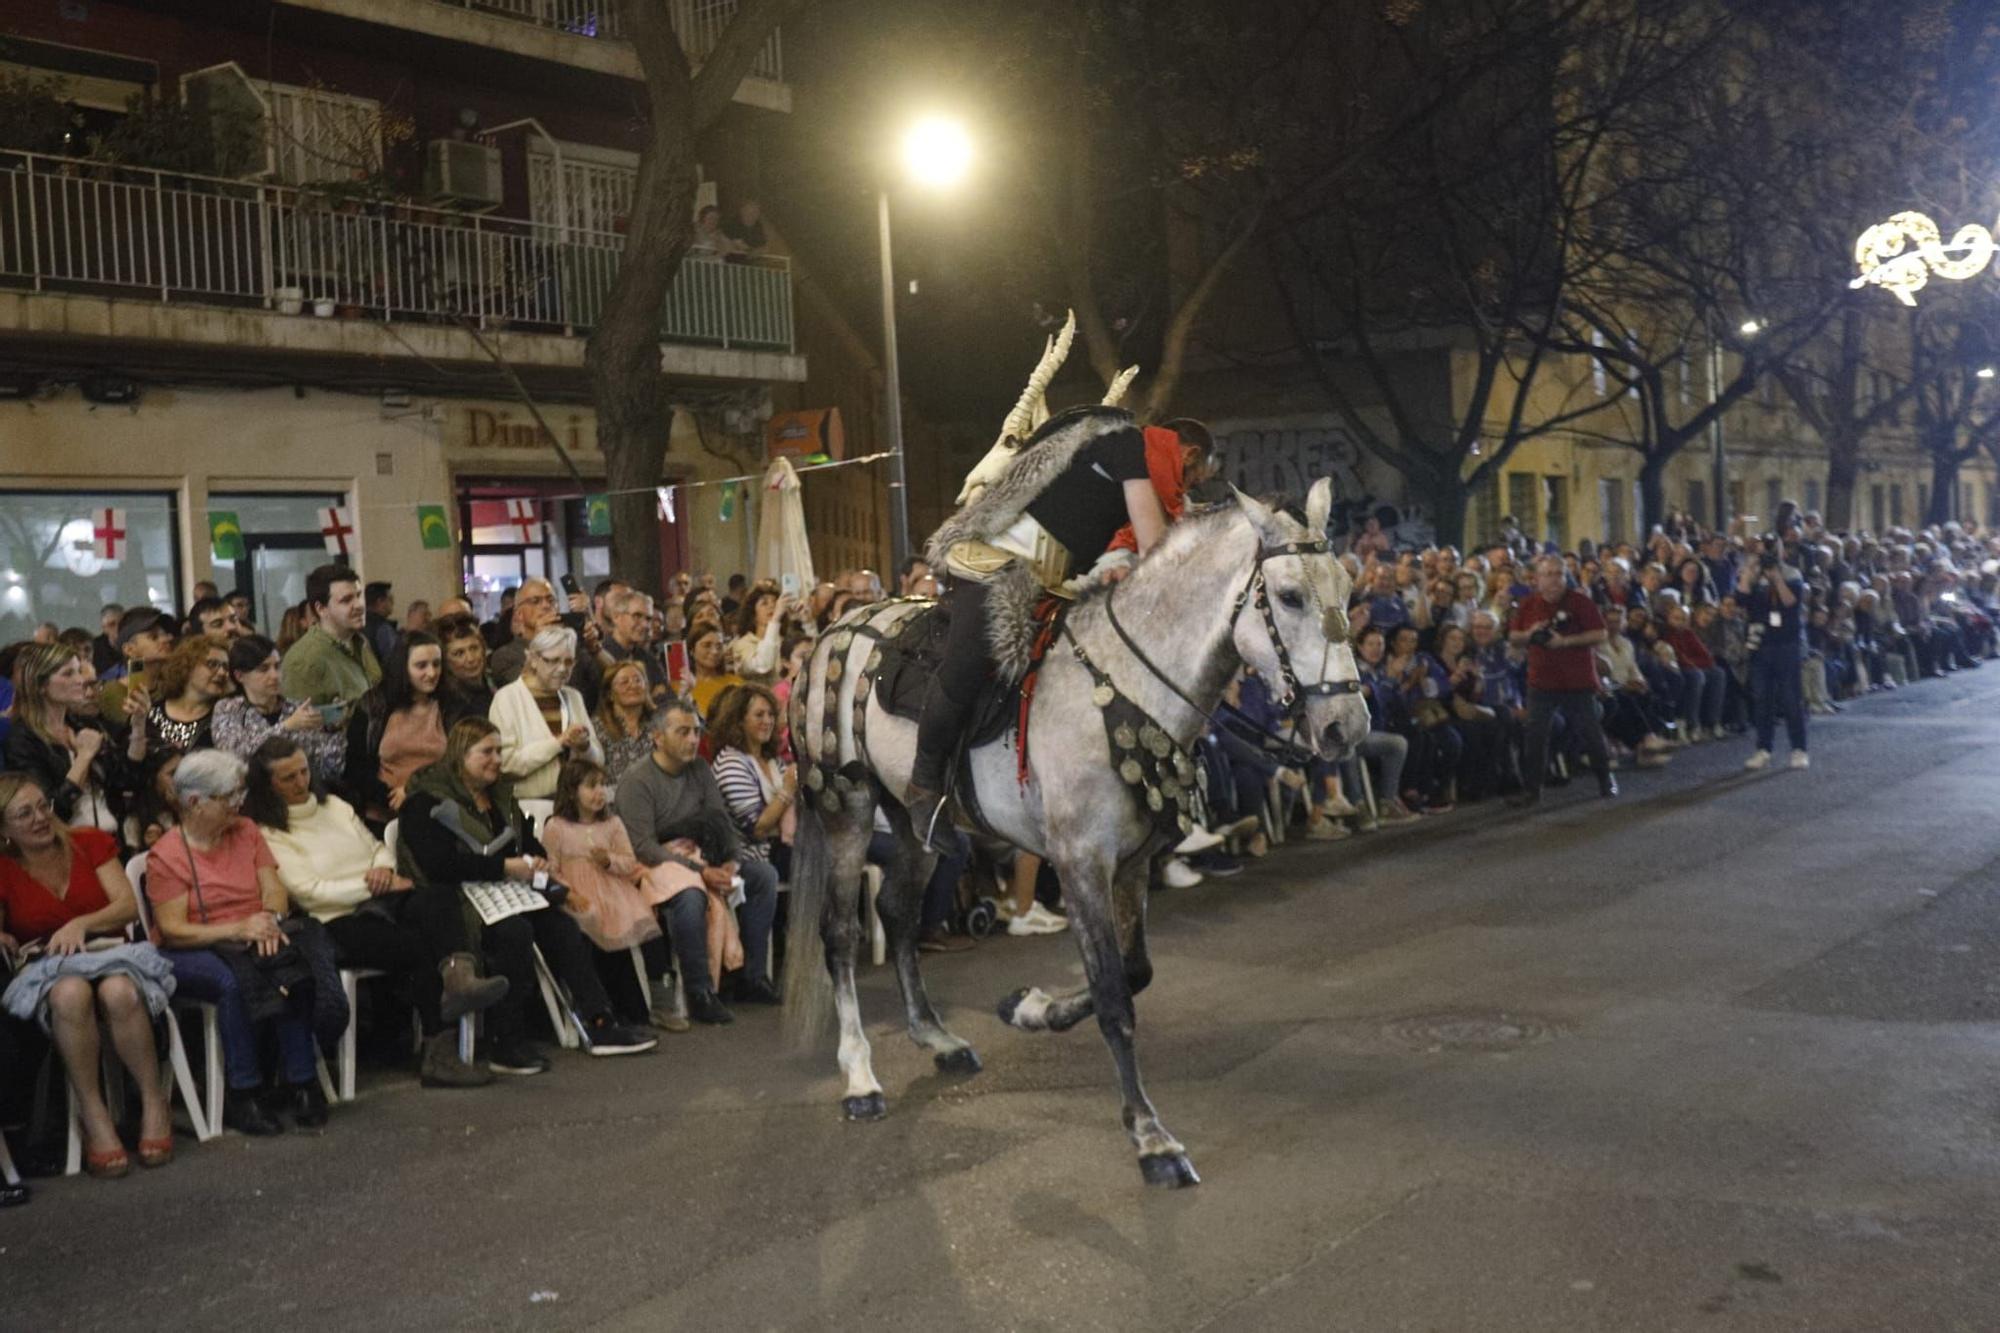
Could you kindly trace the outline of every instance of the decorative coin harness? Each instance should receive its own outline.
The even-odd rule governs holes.
[[[1186,751],[1137,704],[1123,694],[1073,637],[1067,636],[1075,659],[1087,670],[1094,684],[1091,698],[1103,717],[1115,769],[1160,832],[1175,840],[1192,831],[1196,781],[1194,765]]]

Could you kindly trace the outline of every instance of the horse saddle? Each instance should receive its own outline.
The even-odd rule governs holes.
[[[876,675],[875,698],[893,715],[913,722],[919,720],[929,683],[942,664],[950,623],[950,609],[941,603],[903,619],[895,634],[881,643],[882,663]],[[1020,681],[1007,682],[995,677],[988,681],[968,715],[967,728],[962,744],[969,749],[999,739],[1015,724],[1021,689]]]

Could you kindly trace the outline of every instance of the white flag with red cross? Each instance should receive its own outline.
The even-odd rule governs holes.
[[[347,508],[329,505],[321,510],[321,532],[328,555],[345,560],[351,556],[350,539],[355,533]]]
[[[127,540],[126,513],[123,509],[106,507],[93,512],[92,523],[93,548],[95,555],[109,567],[117,567],[126,552]]]
[[[508,524],[518,528],[520,534],[519,541],[525,545],[540,545],[542,537],[538,500],[526,497],[510,499],[507,503]]]

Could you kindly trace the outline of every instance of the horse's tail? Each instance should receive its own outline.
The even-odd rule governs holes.
[[[807,799],[797,806],[797,829],[792,853],[782,1026],[788,1041],[797,1048],[811,1047],[825,1032],[832,1014],[833,994],[822,932],[830,874],[829,843],[824,818],[815,801]]]

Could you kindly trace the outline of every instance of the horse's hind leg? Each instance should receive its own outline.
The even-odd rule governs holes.
[[[1087,859],[1058,857],[1058,863],[1069,898],[1071,922],[1085,966],[1093,1008],[1120,1075],[1124,1123],[1138,1153],[1142,1174],[1148,1184],[1183,1188],[1200,1182],[1181,1144],[1164,1127],[1143,1088],[1137,1069],[1133,996],[1112,899],[1111,867]]]
[[[905,1008],[907,1028],[912,1041],[932,1053],[936,1066],[946,1073],[971,1074],[981,1071],[981,1063],[971,1045],[945,1028],[929,999],[921,973],[917,946],[923,898],[938,857],[922,849],[913,834],[907,813],[899,809],[888,808],[895,846],[877,903],[896,968]]]
[[[1138,857],[1136,869],[1130,862],[1122,871],[1113,897],[1120,936],[1122,964],[1130,994],[1135,996],[1146,988],[1154,974],[1145,943],[1146,872],[1150,862]],[[1095,997],[1089,985],[1051,997],[1035,987],[1020,989],[1001,1002],[997,1010],[1002,1021],[1025,1031],[1065,1032],[1095,1012]]]
[[[872,1052],[863,1027],[856,985],[856,965],[861,933],[859,910],[870,819],[864,815],[857,818],[851,809],[843,815],[829,818],[827,831],[829,872],[826,907],[821,927],[839,1027],[838,1061],[846,1082],[841,1103],[849,1120],[878,1120],[886,1114],[886,1103],[872,1068]]]

